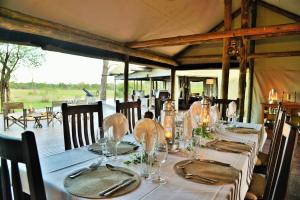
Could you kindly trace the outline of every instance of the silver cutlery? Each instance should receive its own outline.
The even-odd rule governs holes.
[[[110,187],[100,192],[99,191],[99,196],[104,196],[105,193],[109,192],[114,189],[127,182],[132,179],[130,178],[123,180],[119,182],[114,185],[113,185]]]
[[[137,180],[132,178],[130,179],[124,183],[113,189],[108,192],[104,193],[104,196],[107,196],[105,197],[109,196],[114,193],[120,190],[121,189],[122,189],[130,185],[136,181]]]
[[[192,178],[199,179],[199,180],[211,183],[217,183],[218,181],[214,179],[209,178],[198,175],[187,173],[185,173],[185,178],[189,179]]]
[[[77,177],[88,171],[96,170],[100,165],[101,165],[102,161],[98,161],[97,163],[93,163],[89,166],[84,168],[79,169],[75,171],[67,177],[73,178],[72,179]]]
[[[135,175],[131,173],[121,169],[109,164],[106,164],[106,167],[112,171],[119,171],[130,176],[134,176]]]

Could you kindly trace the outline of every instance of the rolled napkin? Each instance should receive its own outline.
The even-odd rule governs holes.
[[[139,120],[136,124],[134,130],[134,136],[137,142],[145,144],[144,145],[144,147],[145,151],[150,152],[154,150],[154,147],[157,137],[161,143],[165,142],[165,138],[164,135],[165,131],[163,127],[158,123],[153,120],[148,118],[146,118]]]
[[[193,129],[191,116],[190,111],[188,111],[184,113],[183,116],[183,138],[186,140],[190,139],[192,136]]]
[[[237,106],[235,102],[233,101],[229,103],[227,111],[227,117],[231,117],[229,118],[234,117],[236,116]]]
[[[129,132],[128,120],[127,119],[122,113],[117,113],[110,115],[103,120],[103,130],[106,131],[110,128],[112,127],[113,135],[115,139],[119,139],[123,137],[123,135]]]
[[[219,121],[221,116],[220,113],[220,112],[217,105],[213,105],[215,106],[211,106],[210,109],[210,118],[212,123],[215,123]]]
[[[199,124],[202,113],[202,101],[195,101],[191,106],[189,110],[191,118],[192,127],[194,128],[198,127],[198,122]]]

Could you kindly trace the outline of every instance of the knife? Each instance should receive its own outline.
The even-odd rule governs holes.
[[[114,185],[113,185],[110,187],[98,193],[100,197],[101,196],[104,196],[104,194],[114,189],[127,182],[131,179],[129,178],[124,180],[123,180]]]
[[[132,177],[133,176],[135,175],[131,173],[124,170],[120,168],[118,168],[114,166],[107,163],[106,166],[106,167],[112,171],[119,171],[125,174],[127,174],[127,175]]]
[[[107,196],[105,197],[109,196],[114,193],[121,189],[122,189],[128,186],[136,181],[136,179],[130,179],[124,183],[113,189],[108,192],[104,193],[104,196]]]

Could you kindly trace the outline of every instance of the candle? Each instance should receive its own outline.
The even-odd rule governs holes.
[[[169,139],[167,140],[172,139],[172,132],[169,130],[165,132],[165,135],[166,139]]]

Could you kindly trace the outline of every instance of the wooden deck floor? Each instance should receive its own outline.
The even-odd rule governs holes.
[[[63,130],[61,124],[57,122],[53,126],[47,127],[46,122],[42,120],[43,128],[33,128],[33,122],[29,122],[28,126],[28,130],[34,131],[36,138],[37,144],[40,157],[44,157],[58,153],[63,152],[64,150]],[[298,144],[295,151],[294,157],[292,163],[292,170],[290,175],[290,179],[288,185],[288,191],[287,200],[300,200],[300,145]],[[3,119],[0,115],[0,132],[12,136],[19,137],[23,131],[23,129],[17,126],[13,126],[8,130],[4,132],[3,129]],[[104,117],[115,112],[115,108],[110,105],[103,105],[104,114],[103,112]],[[269,144],[269,140],[267,140],[264,147],[265,152],[268,148]]]

